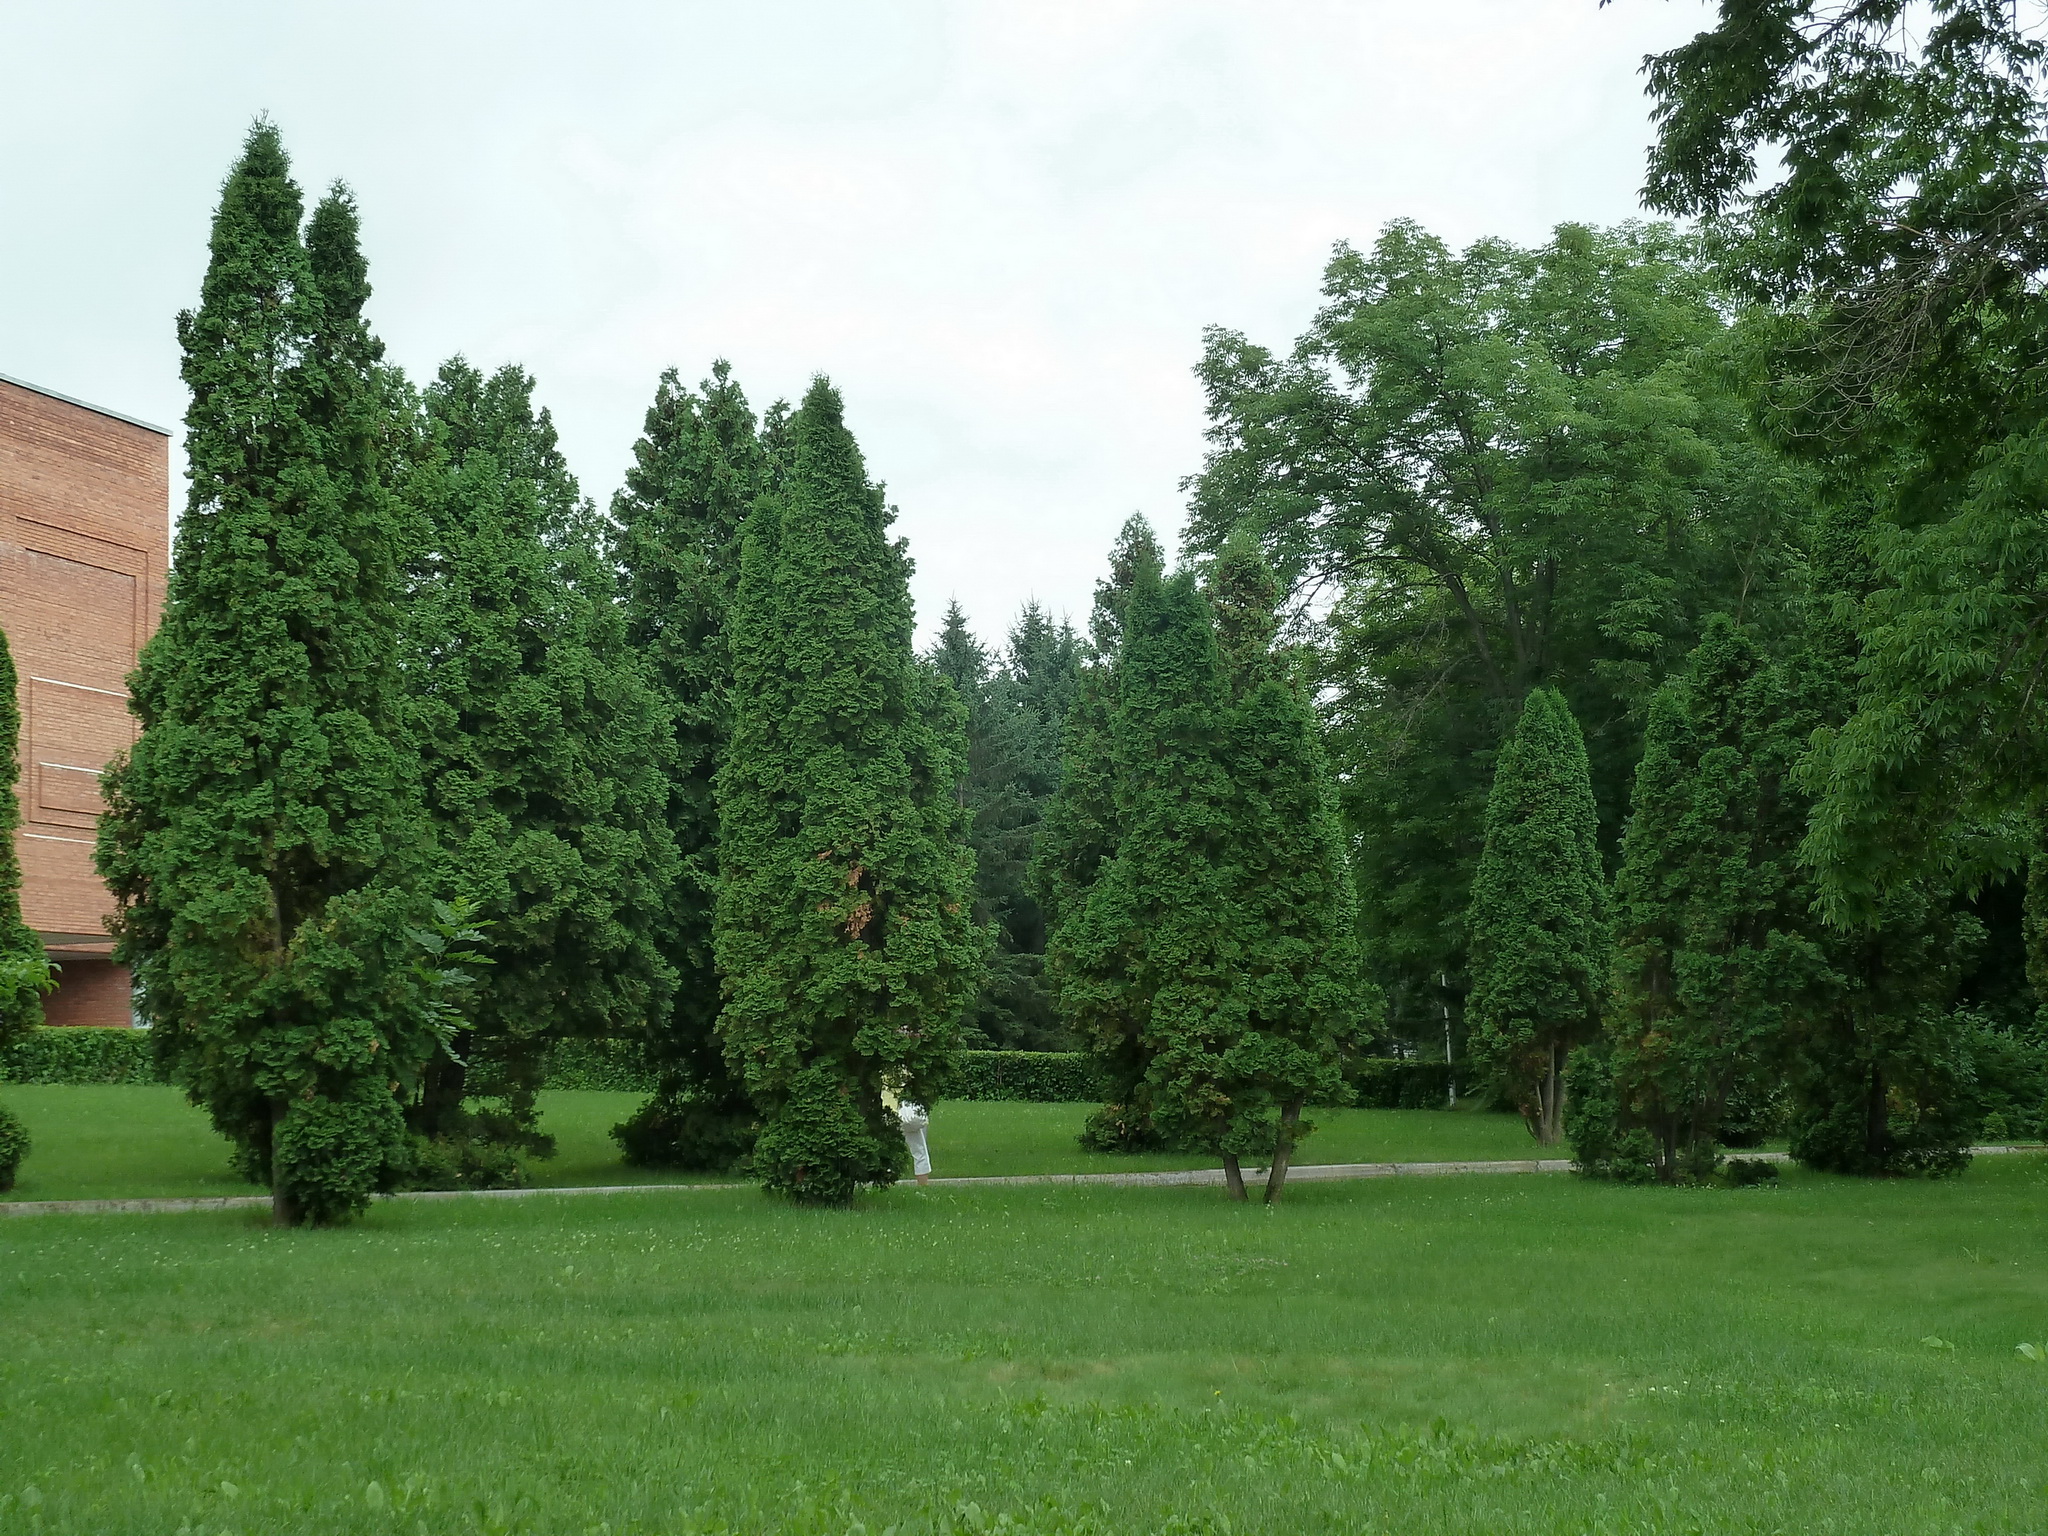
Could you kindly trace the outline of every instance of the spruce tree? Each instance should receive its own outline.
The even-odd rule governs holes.
[[[1472,889],[1467,919],[1473,985],[1467,1013],[1474,1058],[1509,1094],[1540,1144],[1555,1144],[1562,1134],[1566,1057],[1598,1029],[1608,977],[1607,893],[1596,842],[1596,818],[1584,744],[1568,704],[1555,689],[1532,689],[1498,761],[1486,809],[1484,842]]]
[[[198,309],[180,316],[191,493],[178,532],[162,622],[131,679],[141,735],[126,760],[108,772],[98,860],[120,903],[116,956],[132,966],[162,1065],[234,1144],[242,1170],[271,1187],[278,1222],[342,1220],[403,1172],[410,1154],[401,1103],[440,1044],[441,1018],[418,965],[416,887],[424,845],[398,661],[401,620],[398,527],[379,458],[391,427],[361,306],[368,292],[352,204],[339,189],[314,216],[315,252],[301,238],[302,201],[274,127],[259,122],[223,188]]]
[[[1632,1178],[1645,1158],[1662,1181],[1704,1178],[1718,1162],[1720,1127],[1731,1097],[1768,1097],[1779,1078],[1787,1020],[1816,996],[1827,969],[1813,933],[1810,883],[1795,861],[1807,804],[1789,778],[1805,743],[1801,714],[1780,670],[1725,615],[1711,619],[1683,674],[1654,696],[1614,888],[1615,968],[1606,1062],[1587,1065],[1610,1076],[1600,1096],[1612,1123],[1600,1124],[1582,1105],[1571,1118],[1578,1161],[1590,1171]],[[1637,1128],[1647,1133],[1648,1146],[1630,1148],[1624,1138]]]
[[[1054,625],[1035,604],[1027,606],[1012,633],[1010,649],[1000,662],[973,636],[957,603],[951,605],[928,660],[960,696],[967,713],[967,773],[960,790],[970,818],[970,842],[976,856],[976,919],[992,929],[995,947],[969,1016],[970,1038],[1002,1048],[1049,1049],[1066,1044],[1041,984],[1045,928],[1028,886],[1029,865],[1046,807],[1058,782],[1058,735],[1079,666],[1078,643],[1070,628]]]
[[[732,660],[727,634],[746,517],[765,484],[766,464],[753,413],[722,359],[696,393],[681,384],[674,369],[663,373],[623,486],[612,502],[622,602],[630,644],[645,658],[674,721],[666,820],[681,862],[661,924],[661,947],[678,977],[672,1004],[652,1019],[644,1036],[657,1083],[651,1099],[614,1132],[631,1164],[723,1170],[751,1149],[755,1115],[743,1083],[729,1070],[715,1029],[720,1000],[711,933],[718,865],[716,771],[730,731]]]
[[[1054,1012],[1044,974],[1047,925],[1031,881],[1031,862],[1061,780],[1061,740],[1080,678],[1081,647],[1071,625],[1055,622],[1035,602],[1027,604],[1011,629],[1002,663],[991,684],[996,717],[1004,748],[1005,794],[1010,819],[983,887],[996,931],[996,949],[989,962],[982,1028],[1002,1045],[1026,1049],[1070,1049],[1072,1042]]]
[[[14,838],[20,819],[16,787],[20,777],[18,747],[20,724],[16,675],[5,631],[0,629],[0,1054],[23,1038],[42,1020],[41,996],[52,987],[51,969],[38,936],[23,923],[19,901],[21,871]],[[26,1129],[0,1105],[0,1193],[12,1187],[16,1170],[29,1149]]]
[[[893,515],[867,473],[836,392],[821,377],[787,424],[777,490],[750,515],[729,638],[735,665],[731,737],[718,771],[720,885],[713,929],[725,1000],[718,1027],[730,1062],[742,1073],[764,1120],[753,1158],[765,1186],[809,1203],[844,1203],[860,1184],[893,1182],[908,1158],[884,1089],[928,1104],[951,1069],[961,1013],[979,980],[983,937],[971,918],[973,864],[956,790],[965,766],[959,700],[914,654],[907,553],[886,534]]]
[[[1148,523],[1136,514],[1125,523],[1111,552],[1109,578],[1097,584],[1090,624],[1089,658],[1079,678],[1063,732],[1059,790],[1046,809],[1031,865],[1030,882],[1046,928],[1045,982],[1061,1024],[1097,1057],[1110,1083],[1111,1100],[1092,1115],[1082,1134],[1083,1145],[1096,1150],[1135,1150],[1159,1144],[1151,1117],[1138,1018],[1127,1009],[1112,1018],[1109,998],[1091,977],[1067,930],[1083,916],[1091,889],[1120,845],[1122,826],[1118,804],[1114,728],[1118,705],[1119,670],[1132,595],[1140,584],[1160,581],[1165,559]]]
[[[430,1142],[421,1176],[426,1183],[487,1184],[519,1180],[518,1152],[550,1156],[553,1142],[539,1131],[536,1101],[549,1044],[562,1037],[635,1035],[670,1007],[675,973],[654,943],[677,872],[667,821],[669,719],[632,650],[590,530],[590,515],[561,456],[549,414],[532,407],[533,380],[513,366],[487,377],[459,358],[445,364],[423,398],[428,446],[409,486],[427,534],[413,595],[410,657],[424,791],[437,842],[431,888],[460,902],[489,933],[490,965],[474,980],[467,1027],[429,1069],[411,1121]],[[496,1101],[482,1110],[465,1102],[473,1096]]]

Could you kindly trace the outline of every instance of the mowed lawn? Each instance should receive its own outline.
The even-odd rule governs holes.
[[[0,1231],[0,1530],[114,1536],[424,1533],[803,1533],[808,1536],[950,1533],[1440,1533],[1704,1536],[2038,1532],[2048,1525],[2048,1370],[2014,1348],[2048,1341],[2048,1159],[1987,1158],[1957,1182],[1854,1182],[1794,1172],[1780,1189],[1671,1191],[1605,1188],[1559,1175],[1303,1184],[1279,1210],[1231,1206],[1213,1188],[991,1187],[890,1191],[835,1213],[792,1209],[751,1190],[384,1205],[347,1230],[275,1232],[240,1214],[16,1217]]]
[[[138,1086],[73,1087],[0,1084],[0,1102],[26,1122],[34,1144],[13,1191],[0,1200],[29,1200],[246,1195],[253,1191],[230,1171],[224,1144],[176,1089]],[[1084,1153],[1074,1140],[1092,1106],[959,1101],[935,1106],[930,1138],[936,1173],[955,1176],[1152,1170],[1203,1166],[1205,1159],[1178,1155],[1128,1156]],[[1408,1161],[1529,1158],[1538,1152],[1516,1116],[1461,1111],[1316,1111],[1319,1130],[1303,1146],[1303,1162]],[[536,1184],[570,1186],[697,1181],[702,1176],[626,1168],[608,1131],[641,1102],[631,1093],[564,1092],[542,1094],[544,1127],[558,1139],[558,1155],[535,1169]]]

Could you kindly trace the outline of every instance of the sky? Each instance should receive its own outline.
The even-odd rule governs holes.
[[[723,356],[758,409],[828,374],[909,540],[922,637],[955,598],[991,645],[1028,598],[1083,622],[1112,537],[1133,511],[1176,540],[1206,425],[1194,368],[1209,324],[1284,348],[1310,321],[1329,250],[1406,216],[1460,245],[1487,235],[1534,243],[1562,220],[1610,223],[1642,215],[1637,196],[1650,129],[1640,62],[1708,24],[1701,0],[920,0],[693,3],[108,3],[0,0],[0,373],[174,428],[184,412],[173,321],[196,298],[217,190],[254,116],[277,122],[309,201],[338,177],[356,190],[375,293],[368,312],[392,359],[420,379],[456,352],[485,368],[516,361],[534,375],[584,489],[604,503],[618,486],[662,369],[699,380]]]

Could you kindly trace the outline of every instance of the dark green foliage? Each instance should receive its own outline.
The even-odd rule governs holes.
[[[223,189],[199,308],[180,317],[191,491],[178,531],[163,620],[130,681],[142,733],[128,758],[108,772],[98,858],[120,905],[117,956],[131,965],[167,1073],[208,1111],[251,1177],[271,1184],[280,1222],[342,1220],[404,1172],[409,1148],[401,1106],[442,1041],[416,974],[412,929],[425,847],[401,677],[400,527],[383,482],[391,417],[360,306],[368,290],[346,193],[331,196],[313,220],[314,251],[300,239],[301,199],[274,129],[259,123]]]
[[[726,1064],[714,1026],[720,1002],[711,935],[718,866],[715,774],[730,728],[732,661],[727,634],[746,516],[765,484],[767,462],[748,403],[722,359],[695,394],[670,370],[663,375],[612,511],[629,643],[646,661],[674,719],[666,819],[681,862],[660,927],[660,946],[678,978],[672,1005],[649,1020],[644,1049],[659,1071],[651,1101],[615,1131],[629,1163],[713,1170],[731,1166],[751,1145],[755,1119],[752,1103]]]
[[[1100,1102],[1109,1088],[1094,1058],[1086,1052],[1004,1051],[965,1050],[960,1053],[957,1069],[945,1096],[959,1100],[1000,1100],[1057,1103]]]
[[[502,1181],[520,1153],[551,1155],[533,1104],[549,1039],[637,1031],[670,1007],[676,975],[652,938],[668,908],[678,864],[667,822],[669,718],[632,650],[591,536],[592,519],[560,454],[549,415],[532,407],[533,381],[514,366],[486,376],[456,358],[424,393],[424,444],[406,486],[425,533],[414,563],[409,661],[425,798],[438,843],[430,886],[459,898],[487,929],[491,965],[477,973],[466,1005],[467,1025],[431,1067],[410,1116],[416,1131],[459,1150],[427,1154],[421,1178],[460,1168],[465,1183]]]
[[[1469,1006],[1472,1056],[1519,1109],[1540,1143],[1554,1144],[1563,1132],[1564,1066],[1572,1049],[1592,1036],[1599,1024],[1609,967],[1608,896],[1596,844],[1595,813],[1583,741],[1568,705],[1556,689],[1540,688],[1528,694],[1519,721],[1500,754],[1487,804],[1484,845],[1472,886],[1468,925],[1473,983]]]
[[[1618,835],[1649,693],[1679,664],[1716,608],[1775,624],[1805,482],[1753,429],[1722,295],[1694,243],[1663,227],[1563,228],[1534,250],[1487,239],[1458,254],[1415,225],[1396,222],[1366,251],[1339,246],[1324,273],[1325,308],[1289,354],[1274,353],[1233,332],[1212,329],[1200,371],[1209,397],[1211,453],[1192,488],[1190,547],[1215,553],[1240,526],[1257,533],[1299,610],[1320,614],[1328,742],[1355,848],[1364,937],[1389,996],[1391,1033],[1414,1047],[1462,1046],[1468,965],[1464,917],[1497,750],[1530,687],[1558,687],[1583,726],[1604,848]]]
[[[994,928],[994,949],[968,1021],[972,1032],[1002,1048],[1057,1049],[1066,1042],[1042,980],[1046,923],[1028,880],[1033,849],[1059,782],[1061,734],[1079,677],[1080,643],[1069,626],[1056,624],[1034,603],[1022,610],[1000,661],[977,642],[956,603],[949,609],[940,637],[927,659],[961,697],[967,717],[967,774],[959,790],[970,817],[970,843],[976,855],[976,920]]]
[[[2048,413],[2038,362],[2048,330],[2048,302],[2038,278],[2048,251],[2048,207],[2038,193],[2048,169],[2043,39],[2034,20],[2001,0],[1874,0],[1845,9],[1802,0],[1764,8],[1723,0],[1718,26],[1650,63],[1660,129],[1646,195],[1655,206],[1712,220],[1732,271],[1785,312],[1769,337],[1771,418],[1787,445],[1822,466],[1840,503],[1864,510],[1839,536],[1865,569],[1833,595],[1853,641],[1837,645],[1844,695],[1819,740],[1806,777],[1817,797],[1806,847],[1827,913],[1871,947],[1839,965],[1876,1033],[1814,1057],[1831,1086],[1813,1111],[1836,1129],[1823,1142],[1847,1148],[1862,1099],[1860,1164],[1882,1165],[1876,1143],[1922,1092],[1883,1085],[1963,1081],[1954,1029],[1935,1023],[1945,989],[1911,982],[1887,1004],[1886,959],[1917,952],[1916,922],[1947,923],[1948,893],[2018,874],[2038,852],[2047,718],[2037,683],[2048,651],[2039,619],[2047,528],[2041,449]]]
[[[1028,876],[1046,932],[1046,984],[1060,1019],[1101,1062],[1112,1084],[1111,1101],[1083,1134],[1083,1144],[1097,1150],[1132,1150],[1157,1143],[1150,1125],[1146,1062],[1135,1017],[1111,1018],[1103,1011],[1111,1000],[1080,973],[1081,956],[1060,946],[1060,930],[1083,915],[1090,892],[1118,848],[1122,833],[1115,734],[1121,656],[1132,594],[1139,584],[1159,582],[1165,559],[1145,519],[1133,515],[1124,525],[1111,552],[1109,578],[1097,585],[1090,627],[1090,657],[1078,680],[1062,734],[1060,783],[1045,812]],[[1074,1025],[1078,1007],[1064,996],[1070,972],[1083,987],[1095,1027],[1083,1035]]]
[[[904,1165],[904,1144],[882,1091],[929,1103],[951,1068],[962,1012],[978,981],[984,946],[971,914],[973,864],[956,790],[965,768],[960,701],[914,654],[906,552],[886,536],[891,515],[844,423],[839,395],[820,378],[789,422],[779,486],[749,516],[736,604],[727,632],[735,667],[730,740],[718,771],[720,883],[714,932],[725,1001],[718,1025],[728,1059],[743,1076],[764,1121],[753,1161],[766,1186],[805,1201],[842,1201],[860,1184],[893,1182]]]
[[[0,1082],[90,1085],[101,1084],[151,1084],[164,1082],[149,1031],[129,1027],[37,1027],[8,1046],[0,1047]]]
[[[624,1039],[569,1039],[556,1042],[549,1051],[544,1080],[548,1089],[563,1090],[644,1093],[654,1090],[656,1075],[647,1060],[645,1041],[628,1037]]]
[[[1450,1107],[1453,1085],[1462,1086],[1471,1079],[1468,1064],[1412,1059],[1357,1057],[1346,1064],[1345,1076],[1357,1107],[1371,1109],[1442,1109]]]
[[[1809,914],[1811,890],[1795,859],[1807,802],[1789,780],[1806,735],[1785,680],[1732,621],[1716,615],[1682,674],[1653,697],[1614,889],[1615,991],[1607,1022],[1612,1082],[1621,1127],[1647,1129],[1656,1148],[1655,1171],[1666,1182],[1704,1179],[1718,1162],[1721,1129],[1732,1096],[1767,1096],[1779,1070],[1788,1019],[1820,1002],[1827,968]],[[1600,1161],[1580,1148],[1582,1166]]]
[[[1975,1069],[1981,1032],[1956,1007],[1961,986],[1986,939],[1985,927],[1937,870],[1905,865],[1834,910],[1849,920],[1822,935],[1832,975],[1819,1004],[1795,1014],[1792,1038],[1792,1149],[1803,1162],[1835,1172],[1862,1174],[1949,1173],[1962,1167],[1980,1115]],[[1852,503],[1821,518],[1816,532],[1805,640],[1793,666],[1811,714],[1823,723],[1799,772],[1801,787],[1821,797],[1809,813],[1808,858],[1831,843],[1838,828],[1836,726],[1856,710],[1865,637],[1858,625],[1883,578],[1872,558],[1873,517],[1867,504]],[[1819,885],[1824,897],[1833,878],[1854,863],[1820,859]]]
[[[0,630],[0,1061],[42,1021],[41,997],[52,986],[51,968],[38,937],[22,920],[19,902],[21,875],[14,839],[20,818],[16,787],[20,779],[18,748],[20,722],[16,676],[5,632]],[[11,1186],[16,1168],[28,1149],[27,1131],[4,1108],[0,1106],[0,1191]]]
[[[18,749],[20,725],[16,674],[5,632],[0,630],[0,1050],[25,1037],[42,1019],[41,997],[52,985],[51,969],[38,936],[22,921],[19,899],[21,872],[14,839],[21,818],[16,788],[21,776]]]
[[[1629,1101],[1618,1086],[1616,1052],[1610,1040],[1599,1038],[1573,1049],[1568,1060],[1565,1086],[1564,1133],[1572,1148],[1575,1170],[1590,1177],[1626,1184],[1649,1183],[1658,1177],[1662,1148],[1630,1108]]]
[[[1108,720],[1108,808],[1116,840],[1050,941],[1062,1013],[1103,1063],[1118,1095],[1090,1124],[1085,1144],[1131,1148],[1158,1138],[1221,1155],[1231,1171],[1246,1157],[1274,1164],[1268,1198],[1277,1196],[1305,1102],[1341,1096],[1341,1056],[1364,1022],[1347,871],[1308,702],[1271,643],[1273,586],[1254,550],[1234,545],[1214,573],[1227,650],[1220,648],[1210,602],[1187,573],[1165,580],[1151,561],[1133,561],[1127,595],[1106,606],[1115,624],[1114,711]],[[1069,771],[1093,767],[1075,756]]]

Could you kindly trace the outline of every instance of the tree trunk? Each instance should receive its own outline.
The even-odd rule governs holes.
[[[1288,1171],[1295,1142],[1295,1135],[1304,1101],[1297,1099],[1284,1104],[1281,1112],[1272,1163],[1269,1171],[1264,1198],[1266,1204],[1271,1205],[1279,1201]]]
[[[288,1112],[288,1102],[281,1099],[272,1101],[270,1152],[270,1167],[272,1194],[272,1225],[280,1227],[292,1227],[300,1224],[302,1214],[298,1202],[279,1184],[277,1176],[277,1154],[278,1132]]]
[[[1247,1193],[1239,1158],[1234,1154],[1224,1154],[1223,1161],[1226,1187],[1232,1200],[1243,1203],[1247,1198]]]
[[[1866,1156],[1874,1166],[1882,1166],[1888,1158],[1889,1142],[1889,1129],[1885,1087],[1881,1068],[1875,1061],[1872,1065],[1866,1107]]]
[[[428,1064],[423,1076],[416,1131],[430,1137],[449,1135],[458,1123],[466,1093],[466,1060],[471,1045],[466,1034],[458,1042],[463,1048],[464,1061],[438,1056]]]
[[[1546,1146],[1555,1146],[1561,1139],[1563,1085],[1559,1046],[1553,1042],[1549,1050],[1549,1058],[1545,1076],[1539,1090],[1539,1114],[1536,1132],[1539,1143]]]

